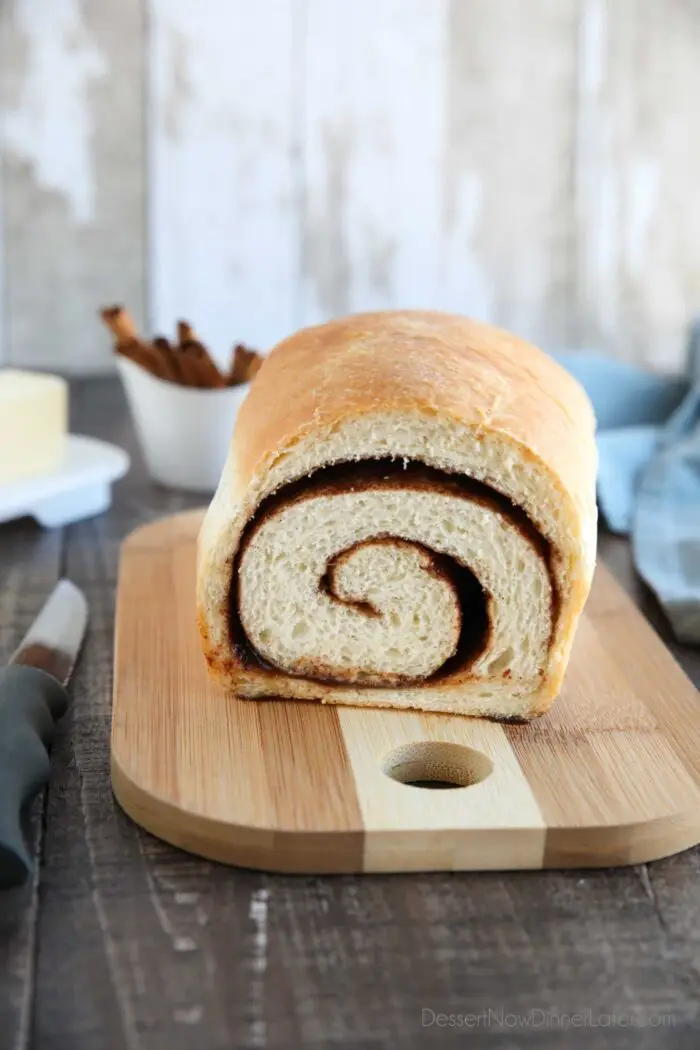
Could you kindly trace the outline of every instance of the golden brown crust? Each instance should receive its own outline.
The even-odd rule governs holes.
[[[201,536],[198,594],[198,621],[207,661],[214,676],[246,696],[261,695],[260,675],[239,659],[223,627],[234,559],[245,524],[267,490],[269,472],[305,441],[363,416],[396,414],[453,420],[468,433],[500,434],[505,455],[541,465],[551,478],[552,499],[566,505],[564,517],[576,534],[577,554],[556,639],[557,656],[526,714],[535,715],[547,709],[560,688],[578,616],[588,593],[594,553],[595,498],[594,483],[596,462],[593,413],[583,390],[556,362],[530,344],[502,330],[457,316],[418,310],[357,315],[301,331],[280,343],[267,357],[240,412],[224,477]],[[273,695],[358,703],[336,686],[277,673],[267,682]],[[458,683],[445,682],[425,703],[408,692],[401,705],[459,712]],[[390,691],[373,690],[372,704],[395,704]]]
[[[501,329],[455,315],[418,311],[393,311],[357,315],[302,330],[279,343],[267,357],[239,414],[233,445],[240,483],[245,487],[266,459],[279,453],[309,431],[370,412],[414,409],[455,418],[466,424],[500,431],[532,451],[560,478],[565,478],[569,491],[583,503],[588,501],[594,449],[580,437],[595,427],[590,404],[581,387],[563,368],[536,347]]]

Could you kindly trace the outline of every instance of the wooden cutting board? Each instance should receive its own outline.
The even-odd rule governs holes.
[[[549,714],[527,726],[510,726],[450,716],[339,707],[286,701],[243,701],[224,693],[209,682],[194,622],[195,539],[203,514],[191,511],[136,530],[123,544],[118,590],[112,743],[112,776],[115,795],[129,816],[154,834],[189,851],[231,864],[287,872],[346,872],[540,868],[631,864],[666,856],[700,841],[700,696],[649,625],[602,565],[578,633],[564,692]],[[437,779],[463,785],[437,790],[415,784]]]

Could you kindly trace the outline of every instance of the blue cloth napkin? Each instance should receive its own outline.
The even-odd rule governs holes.
[[[608,525],[615,533],[630,534],[637,571],[657,595],[668,616],[675,634],[681,642],[700,644],[700,320],[690,332],[686,373],[683,378],[655,375],[593,353],[555,354],[560,363],[582,383],[592,401],[598,422],[598,450],[599,454],[598,503]]]

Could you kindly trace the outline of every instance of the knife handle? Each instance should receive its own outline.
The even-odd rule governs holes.
[[[49,779],[50,765],[48,752],[53,738],[55,721],[65,713],[68,705],[68,694],[61,684],[49,674],[29,666],[13,665],[0,672],[0,887],[5,888],[22,884],[32,869],[32,860],[24,840],[21,824],[22,810]]]

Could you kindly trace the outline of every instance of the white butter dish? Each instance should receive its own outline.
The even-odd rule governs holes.
[[[69,435],[66,440],[64,456],[57,469],[51,473],[30,477],[0,485],[0,523],[24,516],[31,516],[43,527],[57,527],[97,515],[107,510],[111,503],[111,484],[126,473],[130,464],[128,455],[120,448],[90,437]]]

